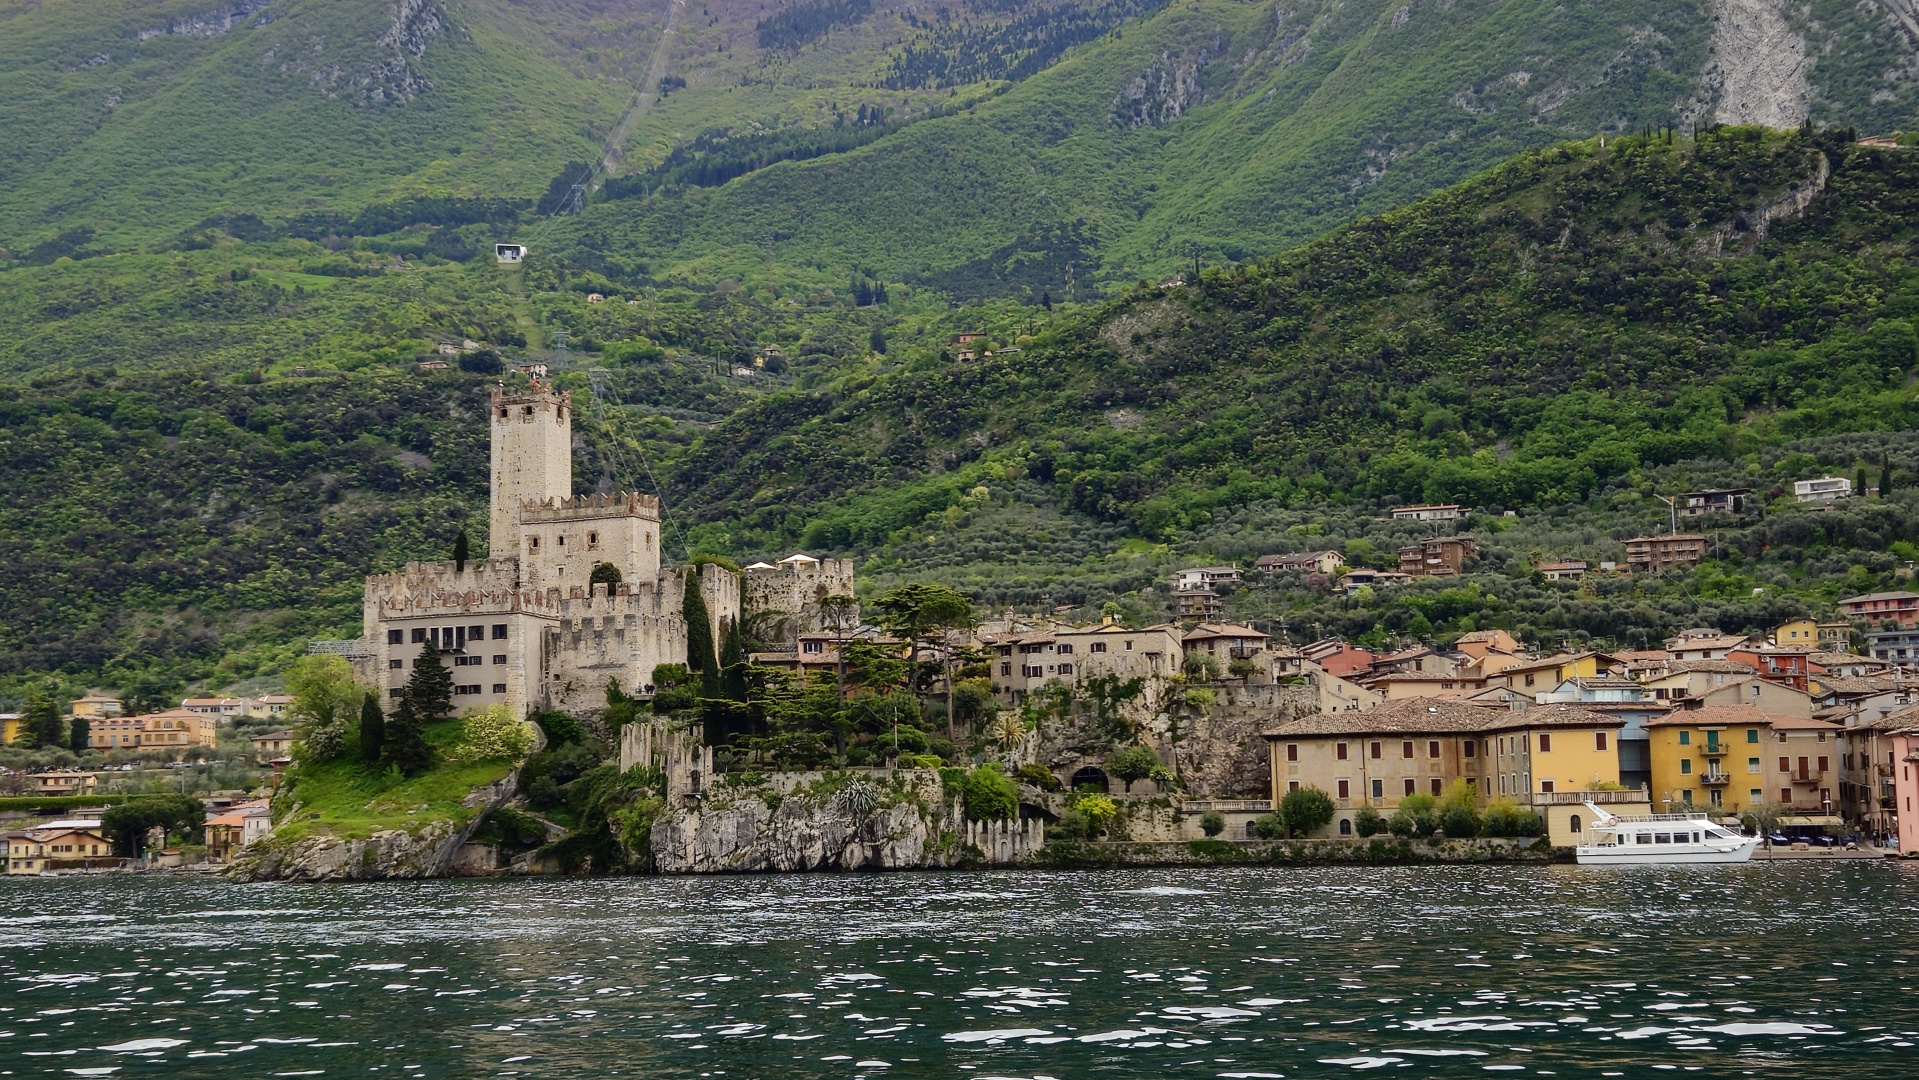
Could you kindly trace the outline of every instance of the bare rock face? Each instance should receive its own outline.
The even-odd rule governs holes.
[[[474,791],[464,800],[464,805],[480,811],[464,821],[430,820],[412,829],[382,831],[364,839],[317,836],[279,843],[271,834],[246,848],[225,873],[228,878],[241,881],[275,880],[305,882],[364,880],[412,879],[446,876],[457,871],[461,849],[492,810],[504,804],[516,792],[518,770],[500,781]],[[297,803],[287,811],[287,818],[296,817],[301,809]]]
[[[959,836],[964,827],[955,805],[940,799],[901,799],[862,813],[831,797],[802,793],[786,794],[713,788],[699,806],[672,809],[656,821],[651,832],[651,850],[658,873],[666,874],[932,868],[954,865],[964,853]],[[937,775],[931,785],[937,791]]]
[[[1200,72],[1211,60],[1214,49],[1207,48],[1192,56],[1174,57],[1170,51],[1165,51],[1121,90],[1113,101],[1114,120],[1125,127],[1165,126],[1200,104],[1204,98]]]
[[[1712,119],[1729,124],[1756,124],[1776,128],[1795,128],[1807,118],[1811,99],[1806,42],[1787,19],[1779,0],[1713,0],[1715,23],[1710,45],[1712,58],[1703,77],[1704,88],[1716,99]]]
[[[1272,785],[1269,751],[1261,731],[1278,723],[1317,711],[1316,694],[1305,686],[1260,684],[1242,685],[1226,679],[1211,687],[1215,701],[1202,706],[1187,706],[1162,715],[1152,727],[1167,748],[1161,758],[1170,755],[1190,797],[1200,799],[1270,797]]]

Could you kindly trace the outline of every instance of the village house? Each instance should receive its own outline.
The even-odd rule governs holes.
[[[1919,746],[1919,740],[1906,737],[1919,734],[1919,709],[1908,707],[1885,716],[1864,720],[1845,728],[1838,736],[1840,747],[1840,815],[1847,820],[1858,823],[1874,836],[1919,836],[1919,830],[1905,826],[1919,814],[1907,799],[1914,791],[1912,768],[1919,759],[1911,756]],[[1919,847],[1902,845],[1901,854],[1915,852]]]
[[[1455,576],[1462,572],[1466,559],[1476,552],[1476,540],[1468,536],[1454,536],[1424,540],[1398,549],[1399,571],[1411,577],[1428,576]]]
[[[1200,620],[1215,619],[1223,615],[1223,601],[1217,592],[1210,588],[1181,589],[1174,594],[1176,617],[1181,620]]]
[[[1679,709],[1693,709],[1710,706],[1743,704],[1755,706],[1771,714],[1811,719],[1812,705],[1810,694],[1786,684],[1762,679],[1750,674],[1744,677],[1729,680],[1675,702]]]
[[[275,760],[288,758],[293,740],[293,733],[289,730],[283,729],[255,735],[250,738],[256,763],[264,765]]]
[[[1179,671],[1181,656],[1179,628],[1167,623],[1135,629],[1124,627],[1109,616],[1099,624],[1082,627],[1060,626],[1024,628],[1012,627],[1005,631],[981,634],[981,645],[993,655],[995,692],[1014,705],[1024,701],[1029,694],[1052,681],[1071,686],[1096,677],[1163,679]]]
[[[1793,487],[1795,500],[1801,503],[1827,502],[1850,497],[1854,494],[1851,480],[1840,477],[1823,477],[1807,480],[1795,481]]]
[[[1750,640],[1746,635],[1726,634],[1714,628],[1695,628],[1686,630],[1664,642],[1665,650],[1672,660],[1679,661],[1706,660],[1726,660],[1731,652],[1748,647]]]
[[[1618,786],[1616,735],[1620,720],[1571,705],[1549,705],[1523,711],[1482,707],[1444,699],[1411,699],[1383,704],[1362,711],[1310,716],[1282,723],[1262,733],[1270,749],[1274,808],[1289,791],[1308,786],[1327,792],[1335,804],[1335,819],[1322,833],[1331,836],[1352,836],[1352,814],[1364,805],[1388,816],[1405,797],[1416,793],[1438,795],[1459,780],[1473,785],[1483,805],[1503,797],[1543,813],[1554,845],[1576,843],[1584,828],[1578,799],[1600,795],[1592,789]]]
[[[245,698],[225,697],[190,697],[183,699],[180,708],[186,711],[228,719],[248,714],[250,704]]]
[[[1496,673],[1497,681],[1530,699],[1542,691],[1552,689],[1569,679],[1597,677],[1623,665],[1610,654],[1591,651],[1561,653],[1512,665]]]
[[[1728,661],[1750,665],[1758,677],[1791,686],[1802,691],[1807,689],[1811,671],[1810,659],[1811,648],[1748,648],[1733,649],[1725,656]]]
[[[1767,764],[1777,764],[1771,776],[1777,795],[1777,802],[1798,815],[1830,819],[1809,821],[1805,824],[1839,824],[1840,805],[1837,795],[1841,775],[1836,767],[1843,749],[1841,738],[1845,730],[1841,725],[1811,719],[1775,717],[1772,725]]]
[[[1866,634],[1866,652],[1873,658],[1903,667],[1919,662],[1919,628],[1876,632]]]
[[[34,787],[34,794],[44,796],[79,795],[93,793],[98,788],[98,776],[93,772],[71,768],[59,768],[30,773],[28,778]]]
[[[1455,650],[1475,658],[1482,658],[1493,652],[1516,654],[1521,651],[1520,643],[1505,630],[1496,629],[1473,631],[1461,635],[1452,643]]]
[[[1460,519],[1470,512],[1470,508],[1455,504],[1419,504],[1395,507],[1390,510],[1390,517],[1397,520],[1432,521],[1452,521]]]
[[[221,812],[209,814],[204,824],[204,837],[208,857],[217,862],[227,862],[243,848],[269,833],[272,827],[270,809],[265,800],[231,805]]]
[[[124,713],[124,704],[120,699],[103,695],[89,695],[70,701],[68,715],[90,719],[118,716]]]
[[[1774,787],[1774,778],[1768,775],[1766,761],[1773,724],[1791,719],[1773,716],[1752,705],[1724,705],[1677,712],[1644,722],[1650,738],[1653,801],[1658,812],[1682,812],[1700,807],[1731,815],[1768,801],[1768,790]]]
[[[1340,639],[1329,638],[1319,640],[1302,647],[1301,652],[1305,657],[1336,677],[1347,678],[1369,671],[1376,657],[1372,651],[1354,646]]]
[[[1534,569],[1549,581],[1578,581],[1583,579],[1588,569],[1588,563],[1580,559],[1579,561],[1547,561],[1536,563]]]
[[[1235,564],[1229,564],[1185,569],[1177,572],[1175,576],[1175,590],[1202,589],[1212,589],[1221,584],[1240,582],[1242,576],[1241,572]]]
[[[1565,680],[1552,690],[1537,694],[1536,704],[1571,704],[1620,719],[1623,724],[1617,736],[1620,782],[1630,788],[1649,788],[1652,781],[1649,740],[1645,722],[1665,716],[1671,709],[1671,704],[1654,698],[1650,689],[1633,679],[1605,675],[1594,677],[1576,677]]]
[[[1690,569],[1704,559],[1706,547],[1706,537],[1696,534],[1672,534],[1659,536],[1641,536],[1624,540],[1629,571],[1636,573],[1661,573],[1669,569]]]
[[[1919,857],[1919,726],[1888,732],[1886,751],[1889,760],[1895,768],[1893,796],[1897,830],[1896,834],[1897,850],[1904,857]]]
[[[124,750],[128,749],[185,751],[194,747],[209,748],[216,746],[220,716],[216,712],[192,710],[183,707],[158,713],[103,718],[90,723],[88,731],[89,748],[99,751]]]
[[[5,872],[10,875],[36,875],[50,870],[85,867],[95,861],[113,859],[111,841],[101,832],[100,821],[93,819],[75,819],[57,821],[5,834],[7,859]]]
[[[1247,659],[1268,646],[1269,636],[1255,629],[1228,623],[1202,623],[1182,635],[1182,649],[1186,656],[1201,653],[1216,658],[1222,668],[1231,660]]]
[[[1818,621],[1808,618],[1800,618],[1788,620],[1776,626],[1770,636],[1770,643],[1776,646],[1786,648],[1801,647],[1812,649],[1820,646]]]
[[[1381,587],[1401,584],[1411,581],[1414,575],[1394,571],[1365,568],[1355,568],[1340,577],[1339,588],[1349,596],[1355,594],[1360,588],[1371,587]]]
[[[1902,629],[1911,629],[1919,624],[1919,593],[1907,591],[1887,591],[1860,595],[1838,600],[1838,607],[1850,618],[1866,621],[1875,627],[1882,627],[1889,622]]]
[[[1259,557],[1255,563],[1255,570],[1268,575],[1283,572],[1315,572],[1330,576],[1346,563],[1343,554],[1334,550],[1320,550],[1307,552],[1283,554],[1270,554]]]
[[[1685,493],[1681,496],[1676,509],[1679,516],[1694,517],[1720,513],[1733,514],[1743,512],[1745,498],[1752,494],[1751,489],[1717,489]]]

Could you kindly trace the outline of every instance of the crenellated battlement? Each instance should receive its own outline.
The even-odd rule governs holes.
[[[609,493],[527,500],[522,503],[519,520],[522,525],[541,523],[580,521],[613,517],[633,517],[656,522],[661,518],[659,497],[636,492]]]

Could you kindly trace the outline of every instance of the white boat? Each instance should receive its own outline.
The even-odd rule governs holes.
[[[1729,830],[1715,823],[1703,812],[1625,817],[1613,815],[1589,801],[1584,804],[1595,816],[1588,830],[1594,841],[1576,847],[1578,864],[1605,865],[1736,863],[1748,861],[1761,840]]]

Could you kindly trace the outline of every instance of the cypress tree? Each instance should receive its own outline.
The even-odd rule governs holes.
[[[1884,459],[1882,463],[1879,486],[1879,495],[1883,498],[1889,496],[1893,490],[1892,483],[1892,476],[1888,459]]]
[[[403,700],[410,702],[413,714],[422,723],[429,723],[450,717],[453,712],[451,699],[453,682],[450,671],[440,662],[437,651],[430,640],[423,647],[416,660]]]
[[[713,644],[713,634],[709,611],[699,588],[699,571],[696,565],[686,571],[682,614],[686,624],[688,639],[688,668],[702,676],[703,696],[719,697],[719,672]]]
[[[872,330],[869,340],[869,347],[872,352],[879,355],[886,354],[888,346],[887,340],[881,328],[876,327]]]
[[[363,760],[369,765],[375,765],[381,759],[385,742],[385,716],[376,693],[367,693],[363,701],[360,714],[359,737]]]
[[[463,572],[470,555],[470,541],[466,531],[463,526],[455,537],[453,548],[453,560],[456,565],[456,572]]]
[[[69,724],[68,739],[68,746],[75,754],[86,753],[90,748],[90,734],[89,723],[86,717],[79,715],[75,715]]]
[[[746,660],[743,637],[737,620],[729,622],[720,659],[723,682],[723,696],[733,701],[744,701],[747,695],[746,676]]]
[[[403,774],[417,773],[427,768],[431,762],[431,753],[422,736],[422,722],[410,696],[403,696],[384,726],[384,758]]]
[[[1861,466],[1856,469],[1853,487],[1854,487],[1854,495],[1858,497],[1864,497],[1867,493],[1864,468]]]

